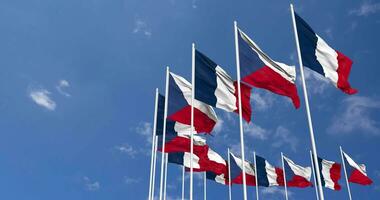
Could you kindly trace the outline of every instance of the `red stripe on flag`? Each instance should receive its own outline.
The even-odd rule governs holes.
[[[349,76],[351,69],[352,63],[353,63],[350,58],[349,58],[340,52],[338,51],[336,51],[338,55],[337,57],[338,63],[338,70],[337,68],[338,78],[337,87],[343,91],[344,92],[350,95],[357,93],[358,91],[350,86],[350,84],[348,81]]]

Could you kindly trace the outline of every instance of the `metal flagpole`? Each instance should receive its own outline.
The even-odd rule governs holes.
[[[156,126],[158,101],[158,88],[156,88],[155,93],[155,100],[154,117],[153,128],[152,137],[152,141],[151,158],[150,174],[149,187],[149,195],[148,199],[151,199],[152,193],[152,187],[153,171],[154,153],[155,144]]]
[[[169,67],[167,67],[166,70],[166,77],[165,96],[165,103],[164,110],[163,129],[162,144],[161,163],[161,168],[160,187],[160,191],[159,200],[162,200],[163,186],[164,174],[165,152],[165,148],[166,126],[167,110],[168,106],[169,80]]]
[[[236,59],[237,79],[238,91],[239,111],[239,121],[240,133],[241,153],[242,158],[243,162],[242,168],[243,178],[243,190],[244,200],[247,200],[247,192],[245,166],[244,161],[245,163],[244,140],[243,128],[242,109],[241,91],[240,74],[240,62],[239,55],[238,38],[238,34],[237,23],[238,22],[234,21],[235,45]]]
[[[282,166],[283,170],[284,182],[285,190],[285,194],[286,200],[288,200],[288,196],[287,185],[286,174],[284,162],[284,157],[282,151],[281,153]]]
[[[340,145],[340,149],[341,157],[342,161],[345,175],[346,183],[349,196],[349,199],[352,200],[352,198],[349,184],[348,179],[346,168],[344,159],[343,155],[343,151],[341,146]]]
[[[319,200],[318,189],[316,177],[315,172],[316,169],[314,165],[313,156],[311,150],[310,153],[310,157],[312,165],[312,171],[314,179],[314,184],[317,200]]]
[[[206,180],[207,176],[206,178],[206,172],[204,172],[204,200],[207,200],[207,189],[206,182],[207,184]]]
[[[168,153],[165,153],[165,174],[164,178],[165,176],[164,181],[164,192],[163,199],[166,200],[166,195],[167,197],[166,193],[167,185],[167,178],[168,162]]]
[[[156,168],[157,151],[158,137],[159,136],[155,136],[155,141],[154,139],[155,144],[154,149],[154,157],[153,161],[154,159],[153,166],[153,172],[152,183],[152,187],[151,200],[155,199],[154,198],[155,184]]]
[[[191,151],[190,154],[190,200],[193,200],[193,155],[194,151],[193,146],[193,141],[194,123],[194,107],[195,89],[195,45],[196,44],[192,43],[192,85],[191,112],[191,127],[190,132],[191,130],[190,136],[191,134],[190,151]]]
[[[232,185],[231,177],[231,173],[230,169],[231,171],[230,164],[230,151],[228,147],[228,176],[229,192],[229,200],[232,200],[232,193],[231,189]]]
[[[254,165],[255,175],[256,191],[256,200],[259,200],[259,186],[257,172],[256,157],[256,153],[254,150]]]
[[[311,115],[309,105],[308,97],[305,80],[304,75],[302,59],[299,42],[295,18],[294,9],[292,4],[290,4],[294,31],[298,56],[299,63],[300,67],[301,77],[305,102],[306,110],[308,121],[311,142],[313,154],[313,158],[316,164],[317,162],[318,164],[317,155],[317,151],[315,142],[313,129]],[[317,176],[320,199],[324,200],[323,190],[322,188],[320,172],[319,170],[316,170],[316,174]]]
[[[182,169],[182,200],[184,200],[184,196],[185,188],[184,190],[185,186],[184,188],[185,180],[185,167],[183,164]]]

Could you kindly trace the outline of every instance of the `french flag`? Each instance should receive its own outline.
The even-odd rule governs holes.
[[[209,58],[197,50],[195,50],[195,97],[196,99],[214,107],[222,109],[228,112],[234,112],[239,113],[238,110],[239,107],[237,82],[232,79],[226,71]],[[251,119],[251,111],[250,100],[251,88],[241,83],[241,90],[243,118],[249,123]]]
[[[318,157],[318,165],[320,172],[322,176],[321,178],[322,186],[334,190],[339,190],[342,188],[341,187],[338,182],[341,177],[341,164],[331,161],[326,160]]]
[[[288,158],[284,156],[284,166],[286,178],[286,182],[288,187],[298,187],[302,188],[311,186],[313,184],[310,182],[311,178],[311,167],[303,167],[294,163],[293,161]]]
[[[241,72],[242,81],[252,86],[268,90],[276,94],[286,96],[290,98],[296,108],[300,108],[300,101],[295,83],[296,75],[295,67],[274,61],[268,56],[243,32],[243,31],[239,30],[238,39],[239,53]]]
[[[219,174],[219,175],[213,172],[207,171],[206,174],[206,178],[208,179],[224,185],[228,185],[229,183],[228,178],[226,178],[226,174]]]
[[[283,171],[281,168],[273,167],[267,160],[262,157],[256,155],[256,159],[257,177],[258,185],[261,186],[267,187],[276,186],[284,186]]]
[[[169,90],[168,115],[167,119],[189,125],[191,124],[191,108],[192,88],[191,84],[185,79],[173,73],[170,73],[169,82]],[[217,117],[212,107],[201,102],[197,100],[194,100],[194,127],[197,133],[201,132],[210,133],[215,125],[217,121]]]
[[[362,185],[369,185],[373,183],[373,182],[368,176],[366,172],[366,168],[364,164],[359,165],[348,155],[344,152],[343,151],[345,165],[346,167],[348,177],[348,181],[352,183],[356,183]]]
[[[201,169],[201,167],[199,163],[200,158],[197,155],[193,154],[193,158],[191,161],[191,154],[187,152],[177,152],[175,153],[168,153],[168,162],[171,163],[184,166],[190,168],[191,162],[192,162],[193,169]]]
[[[230,153],[230,169],[231,183],[236,184],[243,184],[243,175],[242,171],[243,167],[243,163],[242,159],[235,156],[234,154]],[[254,186],[256,185],[255,176],[255,172],[253,164],[250,163],[246,161],[244,161],[245,170],[246,174],[246,184],[250,186]]]
[[[344,92],[351,95],[357,93],[357,90],[351,87],[349,81],[348,83],[349,75],[351,70],[352,62],[349,58],[340,52],[335,50],[328,45],[320,36],[316,34],[313,30],[301,17],[294,13],[299,41],[302,57],[302,61],[305,66],[320,74],[325,77],[331,82],[338,88]]]

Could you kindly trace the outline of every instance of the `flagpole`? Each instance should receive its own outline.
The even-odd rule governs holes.
[[[241,92],[240,73],[240,61],[239,56],[238,37],[237,23],[238,22],[234,21],[235,45],[236,60],[237,78],[238,91],[239,111],[239,121],[240,133],[241,153],[242,158],[243,162],[242,168],[243,178],[243,192],[244,200],[247,200],[247,192],[245,166],[244,161],[245,163],[244,140],[243,126],[242,111],[242,107]]]
[[[315,169],[312,153],[310,149],[309,153],[310,151],[310,157],[312,166],[312,170],[314,179],[314,186],[316,194],[317,200],[319,200],[318,189],[318,187],[315,173],[316,167]]]
[[[193,200],[193,155],[194,151],[193,146],[193,141],[194,123],[194,107],[195,89],[195,45],[196,44],[192,43],[192,82],[191,109],[191,127],[190,132],[191,130],[190,136],[191,134],[190,151],[191,151],[190,154],[190,200]]]
[[[206,172],[204,172],[204,200],[207,200],[207,189],[206,182],[207,184],[206,179]]]
[[[165,102],[164,111],[163,128],[162,145],[161,164],[161,168],[160,187],[160,191],[159,200],[163,200],[162,196],[163,190],[164,171],[165,155],[165,148],[166,126],[167,110],[168,106],[169,80],[169,67],[167,67],[166,70],[166,76],[165,95]]]
[[[152,183],[152,187],[151,200],[155,199],[154,198],[155,184],[156,168],[157,152],[158,136],[155,136],[155,141],[154,139],[155,144],[154,149],[154,156],[153,171]]]
[[[341,146],[340,145],[340,149],[341,157],[342,161],[345,175],[346,183],[349,196],[349,199],[352,200],[351,192],[349,184],[348,179],[346,168],[344,159],[343,155],[343,151]]]
[[[296,43],[298,57],[302,83],[305,102],[306,110],[308,121],[311,142],[313,154],[313,158],[315,163],[318,163],[317,156],[317,152],[312,123],[311,115],[309,105],[308,97],[305,80],[304,75],[302,59],[299,42],[298,37],[297,29],[295,19],[293,4],[290,4],[294,32]],[[317,179],[320,198],[322,200],[324,200],[323,190],[322,188],[320,171],[316,170]]]
[[[185,167],[183,164],[182,169],[182,200],[184,200],[184,192],[185,188],[184,190],[185,178]]]
[[[167,194],[166,196],[167,182],[167,178],[168,162],[168,153],[165,153],[165,172],[164,187],[164,195],[163,199],[166,200]]]
[[[229,200],[232,200],[232,193],[231,189],[232,185],[231,177],[231,173],[230,169],[231,171],[230,164],[230,151],[228,147],[228,177],[229,193]]]
[[[152,141],[151,158],[150,172],[149,189],[149,195],[148,199],[151,199],[152,193],[152,184],[153,174],[154,150],[155,143],[156,127],[157,114],[158,100],[158,88],[156,88],[155,93],[155,100],[154,117],[153,128],[152,137]]]
[[[254,165],[255,175],[256,191],[256,200],[259,200],[259,186],[257,174],[257,170],[256,159],[256,153],[254,150]]]
[[[285,190],[285,194],[286,200],[288,200],[288,196],[287,185],[286,174],[284,162],[284,157],[282,151],[281,153],[282,166],[283,170],[284,182]]]

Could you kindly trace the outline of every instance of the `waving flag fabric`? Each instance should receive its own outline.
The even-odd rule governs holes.
[[[188,134],[183,134],[180,133],[176,134],[167,134],[165,138],[165,151],[166,153],[173,152],[190,152],[191,138]],[[194,142],[194,152],[200,154],[206,154],[208,150],[208,146],[203,138],[199,136],[193,136]],[[163,137],[162,136],[158,136],[158,151],[162,151],[162,141]]]
[[[318,35],[314,32],[312,28],[300,17],[295,13],[295,15],[297,30],[302,57],[303,64],[307,67],[311,69],[320,74],[328,79],[338,88],[344,92],[348,94],[353,94],[357,93],[357,90],[351,87],[348,81],[349,75],[351,70],[352,62],[349,58],[340,52],[333,49]]]
[[[283,173],[282,169],[275,167],[272,166],[268,161],[261,157],[256,155],[257,178],[257,179],[259,187],[260,186],[268,187],[273,186],[277,186],[284,185]]]
[[[341,187],[338,182],[341,177],[341,164],[331,161],[326,160],[318,157],[318,164],[321,175],[322,175],[321,180],[323,186],[330,189],[335,190],[339,190],[342,188]]]
[[[200,159],[199,163],[201,167],[199,168],[201,169],[195,169],[194,171],[198,172],[207,171],[213,172],[217,174],[226,174],[228,170],[226,161],[217,153],[210,148],[208,146],[206,153],[200,152],[196,152],[197,155]]]
[[[288,188],[289,187],[302,187],[300,188],[308,187],[312,185],[310,181],[311,179],[311,167],[303,167],[294,163],[293,161],[288,158],[284,156],[284,164],[286,179]]]
[[[344,152],[343,152],[345,164],[347,172],[348,180],[349,182],[356,183],[362,185],[369,185],[373,183],[371,179],[368,176],[366,172],[366,168],[364,164],[359,165],[348,155]]]
[[[169,82],[169,88],[168,119],[189,125],[191,124],[191,99],[192,93],[191,84],[186,80],[184,78],[174,74],[175,73],[170,73]],[[210,133],[217,122],[217,118],[215,113],[212,107],[201,102],[197,100],[194,100],[194,127],[197,132],[203,132]]]
[[[238,113],[238,90],[236,82],[218,65],[209,58],[200,52],[196,50],[195,53],[195,98],[205,103],[214,107],[222,109],[228,112],[234,112]],[[241,84],[242,98],[242,104],[243,116],[246,121],[250,122],[251,118],[251,114],[250,99],[251,88]]]
[[[234,155],[235,154],[230,153],[230,164],[231,182],[234,184],[243,184],[243,175],[242,171],[243,165],[242,159],[239,158]],[[254,166],[250,163],[246,161],[244,161],[245,170],[246,174],[246,184],[251,186],[255,186],[256,184],[255,177],[255,173]]]
[[[193,169],[200,169],[199,161],[200,159],[197,155],[193,154],[193,158],[191,162],[191,154],[187,152],[177,152],[175,153],[169,153],[168,156],[168,162],[171,163],[181,165],[190,168],[190,166],[192,161]]]
[[[207,171],[206,174],[206,178],[208,179],[224,185],[228,185],[228,179],[226,175],[225,174],[221,174],[219,175],[213,172]]]
[[[242,81],[247,83],[252,86],[268,90],[279,95],[287,96],[291,99],[295,107],[299,109],[300,101],[295,83],[296,75],[295,67],[274,61],[268,56],[243,32],[239,30],[238,38],[239,48],[239,53],[241,72]]]

